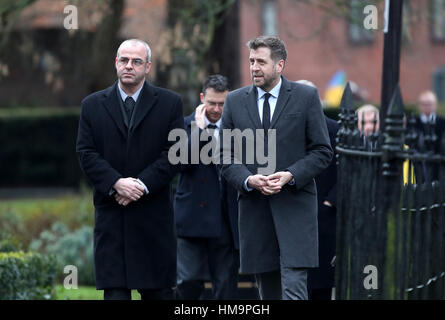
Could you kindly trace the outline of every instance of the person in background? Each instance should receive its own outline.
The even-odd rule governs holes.
[[[174,208],[178,241],[177,256],[178,261],[177,278],[177,295],[179,299],[193,300],[201,297],[203,293],[205,280],[210,280],[212,284],[212,299],[237,299],[237,289],[239,260],[238,229],[237,222],[238,218],[236,193],[221,176],[219,169],[215,163],[203,164],[201,158],[199,164],[190,164],[182,165],[174,202]],[[218,140],[221,126],[221,116],[225,99],[229,89],[226,77],[219,75],[210,75],[204,84],[200,97],[202,104],[198,106],[194,112],[185,118],[185,126],[189,139],[195,130],[199,130],[200,138],[205,132],[208,139]],[[194,152],[200,155],[203,146],[208,141],[201,141],[202,145],[196,150],[190,149],[189,155]]]
[[[356,112],[358,119],[357,125],[360,132],[366,137],[370,136],[374,132],[378,132],[379,128],[379,109],[373,105],[367,104],[357,108]]]
[[[367,104],[360,107],[356,110],[357,120],[357,125],[358,129],[363,136],[363,144],[366,151],[376,151],[378,141],[375,139],[373,139],[374,133],[378,133],[380,121],[379,116],[379,109],[374,106],[375,105]]]
[[[436,139],[433,144],[433,148],[432,148],[435,153],[439,153],[441,148],[441,142],[442,134],[445,129],[445,119],[437,114],[437,97],[433,92],[428,90],[423,92],[419,95],[418,104],[418,108],[419,114],[416,118],[416,122],[415,127],[419,133],[423,136],[430,135],[436,135]]]
[[[441,151],[441,144],[443,133],[445,129],[445,119],[437,114],[437,97],[432,91],[428,90],[421,93],[418,100],[418,108],[419,114],[415,119],[414,129],[418,135],[418,142],[416,141],[414,146],[410,146],[422,153],[429,152],[433,152],[438,155]],[[424,162],[422,165],[424,174],[422,178],[417,180],[420,182],[430,181],[439,179],[439,167],[437,164]],[[408,128],[412,129],[412,125]]]
[[[372,105],[368,104],[357,109],[356,113],[358,117],[357,124],[359,130],[363,135],[363,140],[365,147],[367,151],[376,151],[378,141],[371,138],[372,134],[377,133],[380,127],[379,109]],[[403,182],[406,186],[409,180],[411,184],[416,182],[416,176],[420,176],[424,171],[424,167],[421,163],[415,164],[407,159],[403,163]],[[409,149],[409,145],[404,145],[405,150]],[[404,118],[404,127],[406,124],[406,118]]]
[[[335,154],[328,167],[315,178],[317,190],[318,208],[318,226],[319,248],[319,267],[310,269],[308,273],[308,288],[309,300],[331,300],[334,283],[334,268],[331,263],[335,255],[336,241],[336,214],[337,192],[337,171]],[[338,129],[338,125],[336,121],[325,116],[325,119],[328,130],[331,147],[335,152],[335,140]],[[307,80],[300,80],[296,83],[304,84],[316,88],[314,84]]]

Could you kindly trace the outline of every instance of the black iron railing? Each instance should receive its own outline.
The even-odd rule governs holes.
[[[358,120],[352,104],[350,88],[347,84],[341,104],[340,125],[337,137],[338,179],[337,244],[335,265],[336,269],[336,299],[443,299],[445,294],[445,139],[441,142],[439,152],[433,123],[430,129],[422,132],[415,128],[415,119],[411,116],[408,121],[405,116],[403,104],[399,88],[395,90],[385,121],[386,125],[383,133],[376,130],[366,137],[358,130]],[[374,123],[376,128],[377,117]]]

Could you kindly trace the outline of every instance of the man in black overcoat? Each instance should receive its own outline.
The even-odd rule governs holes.
[[[151,85],[144,80],[151,67],[151,52],[147,43],[137,39],[132,39],[123,42],[118,49],[115,63],[118,81],[107,89],[91,94],[83,100],[76,149],[82,169],[92,184],[94,189],[95,222],[94,227],[94,253],[96,284],[97,290],[104,290],[104,299],[131,299],[131,289],[138,289],[142,299],[171,299],[176,280],[176,241],[174,233],[174,223],[170,192],[170,182],[176,172],[176,168],[168,160],[168,149],[176,142],[168,140],[170,130],[184,128],[182,100],[176,93]]]
[[[421,152],[431,151],[438,155],[441,151],[441,143],[443,131],[445,130],[445,119],[437,114],[437,98],[434,92],[428,90],[423,92],[419,95],[418,106],[419,114],[416,118],[414,128],[417,132],[419,136],[419,144],[411,147],[418,149]],[[423,182],[426,180],[439,180],[439,167],[437,164],[425,163],[423,166],[424,178],[420,180],[418,178],[418,182]],[[430,140],[434,135],[436,140]]]

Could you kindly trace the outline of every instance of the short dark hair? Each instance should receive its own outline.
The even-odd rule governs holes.
[[[205,96],[207,88],[211,88],[217,92],[222,92],[229,91],[228,82],[228,81],[226,77],[219,74],[214,74],[216,75],[210,75],[205,82],[202,89],[202,92]]]
[[[287,57],[287,51],[285,46],[282,40],[276,36],[260,36],[256,38],[249,40],[246,44],[250,50],[256,50],[260,47],[265,47],[270,49],[271,53],[271,58],[276,62],[282,59],[282,60],[286,61]]]

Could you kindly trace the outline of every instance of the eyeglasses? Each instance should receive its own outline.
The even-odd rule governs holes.
[[[133,66],[138,66],[136,67],[141,66],[146,63],[141,59],[137,58],[135,59],[131,59],[124,57],[122,57],[118,59],[118,64],[121,65],[127,65],[130,60]]]
[[[224,102],[219,103],[211,101],[207,101],[207,103],[206,104],[211,107],[214,107],[223,108],[224,104]]]

